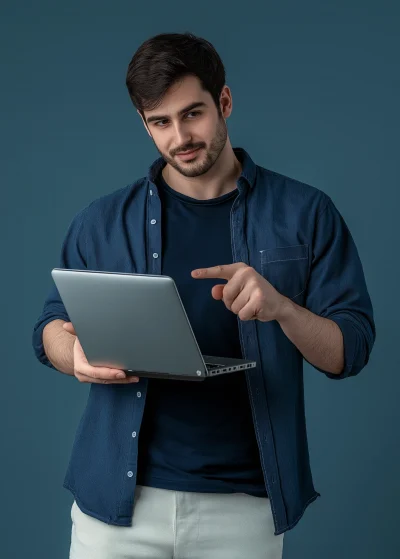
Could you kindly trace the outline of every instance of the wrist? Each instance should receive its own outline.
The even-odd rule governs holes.
[[[275,320],[281,324],[288,320],[295,310],[295,303],[290,299],[285,296],[281,295],[280,294],[280,298],[275,316]]]

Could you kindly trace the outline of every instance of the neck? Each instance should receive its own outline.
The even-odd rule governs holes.
[[[216,198],[225,194],[237,188],[236,182],[240,175],[242,170],[241,163],[236,157],[228,138],[224,148],[217,160],[210,170],[206,173],[197,177],[186,177],[182,175],[168,163],[163,169],[162,172],[163,177],[170,187],[179,192],[190,197],[201,200]]]

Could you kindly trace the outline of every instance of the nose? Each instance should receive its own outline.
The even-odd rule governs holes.
[[[192,139],[192,135],[188,126],[183,123],[179,123],[174,126],[175,145],[177,146],[174,150],[178,149],[180,151],[186,147],[187,145],[191,143]]]

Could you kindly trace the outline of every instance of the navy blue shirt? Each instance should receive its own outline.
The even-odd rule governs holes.
[[[230,230],[233,262],[245,262],[262,275],[281,293],[312,312],[335,322],[343,333],[345,362],[342,374],[336,375],[315,367],[330,379],[337,380],[356,375],[366,366],[375,340],[373,311],[356,245],[345,222],[330,197],[318,189],[257,165],[243,148],[235,148],[234,153],[243,166],[237,182],[238,192],[230,211]],[[258,366],[245,372],[249,398],[264,479],[277,535],[290,529],[298,522],[307,506],[320,495],[314,488],[309,459],[304,408],[303,373],[303,356],[282,330],[278,322],[242,321],[237,317],[241,350],[244,358],[256,361]],[[146,402],[148,379],[142,378],[137,385],[91,384],[88,401],[77,431],[63,486],[73,493],[79,507],[87,514],[104,522],[120,526],[131,526],[138,464],[138,441]],[[166,162],[161,156],[151,166],[147,175],[124,187],[93,201],[73,218],[63,241],[60,260],[55,264],[63,268],[132,273],[161,274],[163,240],[161,226],[161,203],[156,182]],[[43,309],[34,326],[33,346],[39,362],[52,367],[44,351],[42,333],[46,324],[55,319],[70,320],[57,290],[54,285],[44,303]]]
[[[175,490],[209,492],[243,492],[258,496],[266,496],[266,492],[252,417],[245,374],[241,371],[211,378],[201,383],[163,379],[149,379],[145,409],[139,439],[137,484]],[[237,189],[220,197],[209,200],[198,200],[174,191],[161,176],[157,183],[161,200],[163,249],[162,256],[162,274],[173,277],[202,353],[208,355],[242,358],[237,317],[220,302],[211,297],[211,287],[221,282],[216,279],[199,282],[192,278],[190,272],[197,268],[233,262],[230,229],[230,215],[232,204],[238,193]]]

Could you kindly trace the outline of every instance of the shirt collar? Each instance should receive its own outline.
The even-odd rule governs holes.
[[[244,181],[252,188],[255,184],[257,171],[257,167],[246,150],[240,147],[236,147],[232,149],[242,165],[242,171],[238,181],[240,183]],[[166,164],[164,157],[160,157],[153,162],[148,171],[148,179],[152,184],[156,184],[157,179],[161,171]]]

